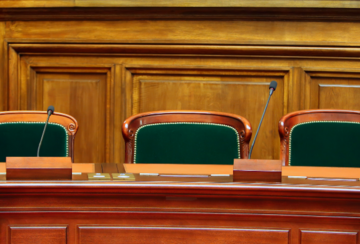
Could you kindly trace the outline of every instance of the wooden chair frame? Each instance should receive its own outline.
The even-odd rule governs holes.
[[[314,110],[305,110],[293,112],[286,115],[281,118],[279,122],[279,131],[281,147],[280,159],[282,163],[282,165],[287,166],[289,165],[289,138],[291,130],[294,126],[300,123],[310,122],[315,121],[339,121],[360,122],[360,111],[346,110],[324,109],[318,109]]]
[[[176,111],[158,111],[142,113],[132,116],[125,120],[122,127],[122,131],[125,142],[125,163],[134,163],[134,143],[136,131],[142,126],[150,124],[160,123],[181,122],[188,122],[211,123],[227,125],[232,127],[239,132],[240,139],[239,137],[240,145],[240,153],[243,158],[247,158],[249,151],[249,144],[252,132],[251,126],[248,120],[240,116],[234,114],[208,111],[201,111],[180,110]]]
[[[44,122],[45,124],[48,115],[46,111],[24,111],[18,110],[20,111],[8,111],[0,112],[0,123],[9,122]],[[69,137],[68,144],[69,155],[73,163],[74,157],[74,143],[75,135],[78,129],[78,123],[75,118],[69,115],[55,112],[50,116],[49,123],[56,123],[61,125],[65,127]]]

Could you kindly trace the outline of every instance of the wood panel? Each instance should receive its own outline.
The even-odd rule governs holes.
[[[31,243],[44,244],[67,244],[67,226],[9,226],[9,240],[8,244],[27,244]]]
[[[301,244],[322,244],[320,243],[329,244],[354,244],[358,243],[358,232],[354,232],[334,231],[323,231],[301,230]]]
[[[159,70],[155,69],[151,70],[131,69],[133,87],[132,96],[132,114],[151,111],[162,110],[203,110],[227,112],[241,115],[249,120],[255,132],[259,122],[269,95],[269,85],[272,80],[276,80],[278,83],[277,91],[275,92],[269,105],[262,129],[262,133],[259,134],[257,147],[255,147],[253,157],[257,158],[261,157],[270,159],[279,157],[279,140],[277,140],[277,131],[273,129],[283,114],[283,109],[287,101],[284,101],[285,93],[288,85],[287,82],[288,71],[264,71],[260,70],[228,71],[220,69],[199,70],[195,67],[180,71],[175,69]],[[148,75],[144,74],[146,72],[150,73]]]
[[[37,101],[33,109],[36,110],[45,110],[49,104],[54,105],[57,111],[69,114],[76,118],[79,124],[81,124],[81,129],[76,136],[74,148],[75,147],[74,162],[106,162],[105,154],[106,130],[106,74],[39,74],[37,77],[37,89],[35,97],[32,102]]]
[[[307,92],[305,96],[308,101],[309,107],[307,108],[314,109],[318,108],[321,109],[339,109],[360,110],[360,105],[356,101],[360,94],[360,73],[357,71],[351,71],[347,72],[335,72],[308,72],[307,74],[309,77],[306,82],[308,87]]]
[[[147,243],[151,244],[160,243],[195,243],[193,244],[207,243],[211,244],[220,243],[236,244],[242,242],[249,244],[263,244],[267,243],[282,244],[288,244],[289,242],[288,238],[289,234],[289,230],[250,229],[228,228],[211,228],[189,227],[146,226],[142,227],[138,226],[131,226],[127,227],[117,226],[91,226],[93,227],[79,226],[79,244],[85,244],[118,243],[127,243],[131,244],[140,243]]]
[[[81,126],[76,136],[75,143],[75,147],[74,162],[110,162],[109,141],[111,137],[109,131],[111,130],[110,125],[111,112],[109,104],[112,100],[110,93],[111,84],[109,76],[109,69],[92,67],[91,68],[60,67],[56,68],[40,67],[42,66],[33,67],[22,59],[23,67],[22,79],[19,86],[20,92],[19,101],[20,105],[20,109],[31,110],[46,110],[49,105],[53,105],[56,111],[68,114],[76,118],[78,122]]]
[[[318,47],[310,46],[311,42],[320,43],[315,37],[305,46],[286,46],[287,41],[278,39],[284,45],[246,45],[247,41],[260,44],[260,40],[230,35],[228,45],[200,45],[202,36],[189,45],[184,38],[199,38],[191,30],[190,24],[196,24],[205,32],[213,27],[211,22],[201,20],[181,21],[186,23],[178,31],[169,36],[143,32],[142,20],[126,21],[101,21],[90,28],[89,21],[72,21],[79,33],[71,38],[66,30],[67,26],[59,22],[59,33],[49,33],[45,27],[52,21],[28,22],[16,21],[7,23],[5,33],[9,47],[9,81],[6,85],[9,91],[5,96],[9,104],[8,109],[25,109],[45,108],[50,101],[59,99],[57,107],[68,107],[63,111],[80,118],[79,141],[88,140],[92,146],[76,145],[78,150],[76,162],[123,162],[123,142],[121,134],[121,124],[124,119],[138,112],[166,109],[192,109],[211,110],[235,113],[247,118],[256,130],[268,96],[268,85],[271,80],[277,80],[279,85],[271,101],[253,153],[253,158],[274,159],[279,158],[279,139],[277,131],[277,121],[286,113],[301,109],[313,108],[324,107],[351,109],[358,109],[355,99],[358,90],[352,88],[357,85],[360,48],[348,46]],[[68,80],[76,81],[81,75],[85,81],[92,78],[101,80],[102,88],[90,87],[91,82],[55,82],[55,80]],[[165,33],[175,23],[181,23],[174,21],[148,22]],[[103,111],[94,113],[91,109],[96,100],[89,97],[100,97]],[[125,29],[112,36],[103,34],[113,28],[130,28],[130,32],[123,36]],[[147,44],[131,44],[137,38],[147,37]],[[82,128],[103,128],[85,135]],[[64,40],[72,44],[55,44],[52,36],[57,36],[59,41]],[[263,22],[250,22],[254,30],[261,27]],[[287,38],[293,41],[300,41],[290,31]],[[238,38],[239,45],[231,45],[231,38]],[[303,28],[310,28],[307,23],[296,23]],[[65,95],[53,96],[54,88],[57,92]],[[317,26],[323,31],[332,31],[322,26]],[[289,26],[282,25],[283,31],[287,32]],[[269,35],[276,34],[279,29],[275,28]],[[208,36],[210,42],[217,42],[215,38]],[[69,94],[79,94],[69,100]],[[69,104],[78,103],[69,110]],[[128,22],[129,26],[117,26]],[[356,24],[350,26],[346,24],[347,28],[353,28]],[[89,44],[95,40],[98,44]],[[161,38],[167,39],[163,44]],[[146,39],[138,39],[139,43]],[[86,98],[77,100],[81,96]]]

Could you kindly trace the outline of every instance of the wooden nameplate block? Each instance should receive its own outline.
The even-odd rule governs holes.
[[[6,157],[6,176],[7,180],[72,180],[72,163],[70,157]]]
[[[323,185],[347,185],[360,186],[360,168],[340,167],[324,167],[302,166],[283,166],[282,169],[282,183],[295,184],[300,184]]]
[[[281,174],[282,166],[280,160],[270,160],[248,159],[234,159],[233,177],[233,181],[236,182],[281,182]]]

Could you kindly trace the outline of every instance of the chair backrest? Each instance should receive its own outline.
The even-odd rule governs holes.
[[[251,125],[246,119],[240,116],[228,113],[201,111],[157,111],[138,114],[127,119],[123,124],[122,132],[126,143],[125,148],[125,163],[161,163],[184,164],[232,164],[235,158],[248,158],[249,142],[251,138]]]
[[[0,162],[5,162],[7,156],[22,157],[35,157],[47,117],[47,111],[7,111],[5,112],[0,112]],[[74,118],[68,115],[60,113],[55,113],[51,115],[43,140],[40,152],[40,156],[55,157],[69,157],[74,158],[74,148],[73,150],[75,135],[78,128],[78,123]]]
[[[338,167],[360,167],[360,111],[340,110],[328,110],[307,110],[294,112],[286,115],[279,121],[279,131],[281,143],[281,154],[280,158],[283,165],[296,166],[315,166]]]

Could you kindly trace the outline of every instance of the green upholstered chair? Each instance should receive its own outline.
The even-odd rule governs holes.
[[[47,117],[47,111],[7,111],[5,112],[0,112],[0,162],[5,162],[7,157],[37,157],[37,150]],[[73,161],[74,153],[73,147],[75,135],[78,128],[78,123],[74,118],[68,115],[60,113],[54,113],[51,116],[45,133],[40,152],[40,156],[49,157],[71,157]]]
[[[216,112],[198,111],[157,111],[138,114],[127,119],[123,124],[122,132],[126,143],[125,158],[125,163],[190,164],[233,164],[234,158],[248,158],[248,146],[251,136],[251,127],[249,122],[244,118],[240,116],[232,114]]]
[[[279,123],[279,131],[281,143],[281,160],[283,165],[296,166],[315,166],[338,167],[360,167],[360,111],[340,110],[305,110],[291,113],[284,116]]]

